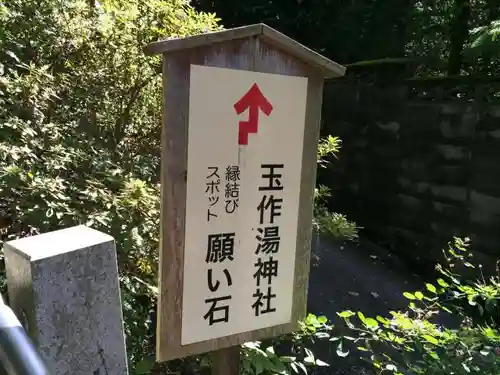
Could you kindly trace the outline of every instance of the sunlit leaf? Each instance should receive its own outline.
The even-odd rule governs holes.
[[[337,348],[336,352],[339,357],[347,357],[349,355],[349,351],[348,350],[344,350],[342,342],[341,341],[337,347]]]
[[[436,294],[437,292],[437,290],[435,286],[429,283],[427,283],[426,286],[427,290],[428,290],[432,293]]]
[[[321,360],[317,359],[315,364],[318,366],[323,367],[328,367],[331,366],[327,363]]]
[[[438,345],[439,343],[439,342],[435,337],[428,335],[423,335],[422,337],[427,341],[430,343],[435,344],[433,345]]]
[[[415,300],[416,299],[415,295],[412,295],[414,294],[408,292],[404,292],[403,295],[406,298],[411,300]]]
[[[355,315],[355,313],[349,310],[345,310],[347,311],[343,311],[339,313],[337,313],[338,316],[342,318],[349,318]]]

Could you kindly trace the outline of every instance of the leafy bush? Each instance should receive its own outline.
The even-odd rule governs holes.
[[[292,334],[283,336],[263,343],[259,342],[250,342],[243,345],[242,375],[263,375],[280,374],[284,375],[291,374],[308,374],[308,367],[325,366],[329,365],[316,357],[310,347],[318,340],[322,340],[330,338],[330,333],[333,327],[328,324],[328,319],[324,316],[316,316],[310,313],[304,321],[300,322],[300,329]]]
[[[156,297],[151,287],[156,281],[159,217],[159,195],[161,87],[161,62],[159,57],[146,57],[142,50],[148,43],[167,36],[181,36],[219,29],[215,15],[195,12],[187,1],[136,0],[132,1],[106,0],[97,2],[77,0],[13,0],[0,3],[0,194],[0,226],[3,241],[78,224],[86,224],[111,235],[117,240],[128,350],[132,372],[142,368],[154,351],[154,314]]]
[[[391,312],[389,317],[368,318],[361,312],[345,311],[337,314],[344,319],[351,332],[349,336],[337,337],[339,356],[347,356],[349,352],[346,347],[357,350],[363,358],[374,366],[378,373],[411,374],[500,374],[500,335],[498,324],[498,310],[500,294],[500,275],[486,279],[483,275],[479,280],[471,281],[457,273],[457,269],[465,267],[475,267],[471,260],[468,241],[456,238],[444,253],[446,262],[436,268],[441,277],[433,284],[427,283],[424,290],[403,294],[409,301],[408,310],[403,312]],[[460,320],[456,326],[436,322],[437,316],[446,319],[446,314],[451,314]]]
[[[323,185],[319,185],[315,190],[315,200],[313,226],[315,230],[321,233],[327,233],[341,239],[358,240],[358,226],[353,222],[348,220],[345,215],[329,211],[326,205],[326,201],[331,195],[331,189]],[[318,167],[322,168],[326,168],[330,162],[329,157],[337,158],[342,144],[341,140],[337,137],[334,137],[330,135],[320,140],[318,147],[317,159]]]
[[[182,36],[220,29],[216,15],[195,12],[187,0],[164,1],[158,0],[104,0],[97,2],[78,0],[13,0],[0,3],[0,193],[0,233],[4,241],[79,224],[86,224],[113,236],[117,242],[127,342],[132,374],[150,373],[154,363],[158,231],[160,223],[159,198],[160,141],[162,101],[160,57],[145,57],[142,49],[150,42],[166,37]],[[171,362],[172,370],[198,372],[203,365],[202,357]],[[249,364],[264,344],[250,343],[245,348],[245,364]],[[320,147],[319,164],[326,155],[337,152],[329,140]],[[322,228],[338,219],[323,211],[317,225]],[[303,330],[292,336],[295,348],[305,335]],[[286,365],[293,369],[295,361]]]

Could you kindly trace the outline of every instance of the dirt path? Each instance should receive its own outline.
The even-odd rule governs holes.
[[[321,239],[313,242],[313,251],[316,257],[311,270],[308,304],[308,311],[318,315],[324,315],[331,319],[337,327],[341,328],[344,324],[336,317],[336,312],[346,310],[361,311],[368,316],[380,315],[385,316],[392,310],[404,309],[407,305],[407,300],[401,295],[405,291],[413,291],[421,289],[424,281],[418,276],[412,273],[407,264],[378,246],[362,240],[358,243],[340,243],[333,240]],[[316,371],[315,374],[340,374],[359,375],[370,373],[364,371],[355,355],[350,355],[346,359],[338,357],[335,353],[337,348],[333,345],[327,345],[318,349],[318,355],[332,366],[327,369]]]

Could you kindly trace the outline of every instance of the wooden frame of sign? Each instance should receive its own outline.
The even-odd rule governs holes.
[[[147,47],[146,54],[163,54],[163,72],[164,98],[162,142],[162,177],[160,263],[157,339],[157,361],[163,361],[213,351],[291,332],[297,329],[297,322],[305,316],[310,262],[314,192],[316,175],[316,157],[319,134],[324,78],[342,77],[346,71],[344,67],[314,52],[262,23],[223,31],[184,38],[155,42]],[[303,141],[302,167],[300,187],[294,277],[292,317],[288,323],[185,345],[181,345],[182,305],[186,208],[190,73],[191,64],[308,78]]]

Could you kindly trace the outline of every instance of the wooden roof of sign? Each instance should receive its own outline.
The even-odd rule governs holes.
[[[273,46],[306,63],[316,67],[322,71],[325,78],[331,78],[344,76],[346,68],[339,64],[306,47],[294,40],[272,28],[262,23],[253,25],[246,26],[182,38],[169,39],[155,42],[147,46],[145,52],[149,55],[172,52],[211,45],[239,39],[243,39],[251,37],[259,37]]]

